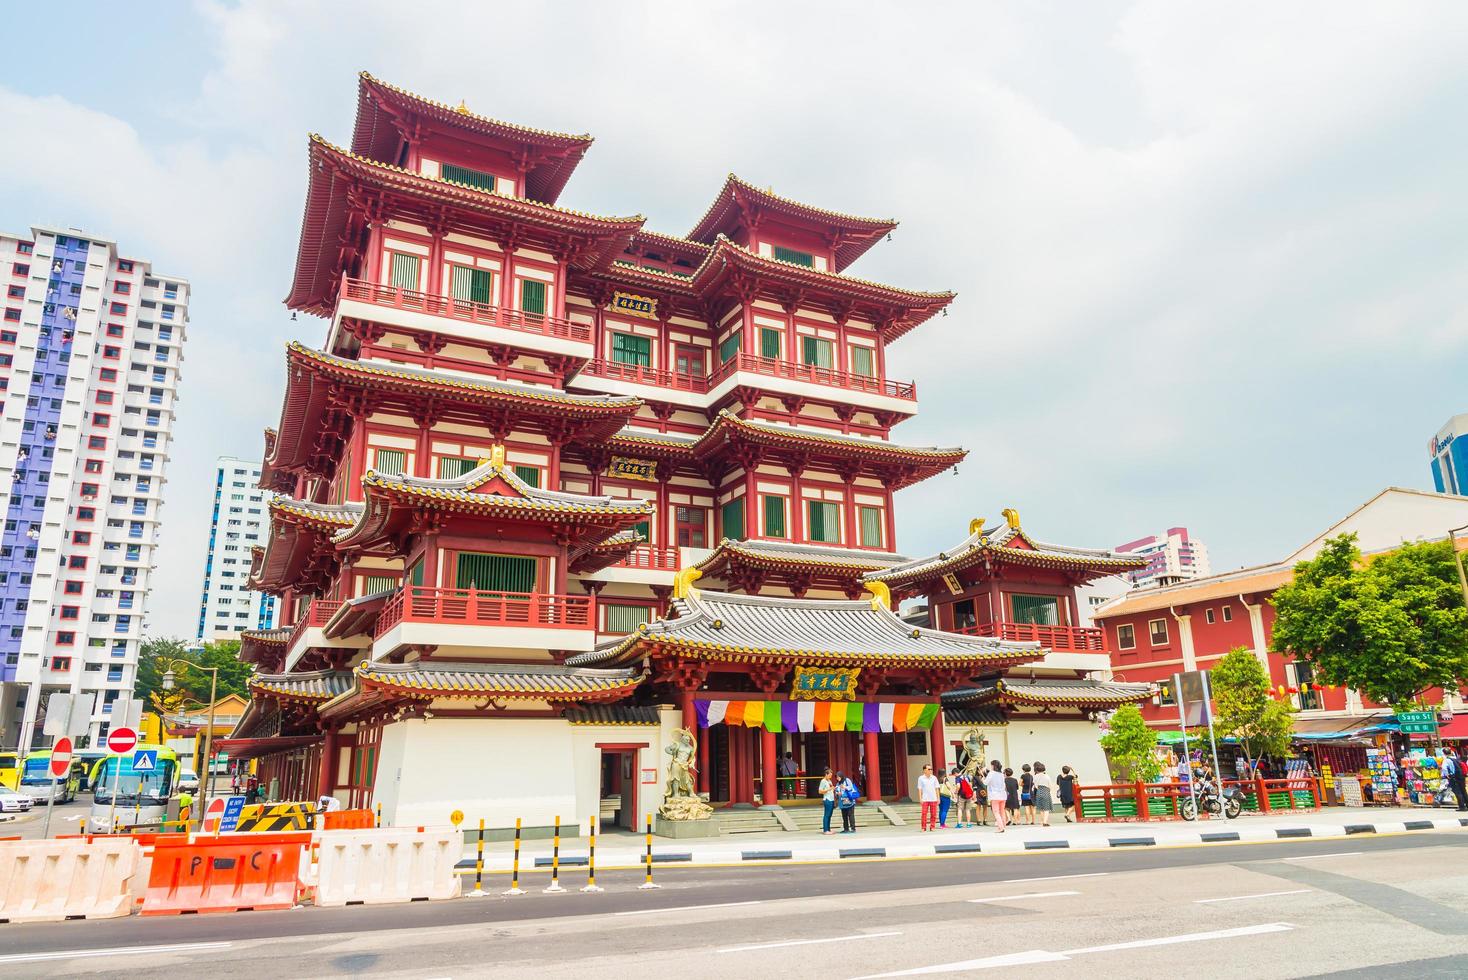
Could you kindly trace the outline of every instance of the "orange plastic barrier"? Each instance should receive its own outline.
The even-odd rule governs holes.
[[[297,881],[303,849],[311,843],[311,833],[249,833],[197,838],[191,842],[160,839],[155,844],[142,915],[156,915],[293,908],[297,895]]]
[[[375,823],[372,811],[367,809],[347,810],[328,811],[323,814],[325,830],[373,829]]]

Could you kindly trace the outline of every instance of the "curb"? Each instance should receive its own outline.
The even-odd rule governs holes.
[[[796,863],[839,863],[852,860],[884,860],[1006,854],[1068,850],[1095,850],[1144,847],[1162,848],[1213,844],[1266,843],[1287,840],[1468,829],[1468,818],[1440,818],[1361,824],[1314,824],[1289,827],[1248,827],[1227,831],[1194,831],[1172,839],[1149,836],[1080,836],[1064,839],[987,838],[981,841],[942,843],[883,844],[866,847],[813,846],[788,848],[744,849],[715,845],[704,849],[652,853],[652,863],[691,866]],[[644,851],[603,851],[600,867],[605,870],[634,870],[645,867]],[[508,854],[485,858],[485,871],[508,872],[512,866]],[[586,854],[561,854],[561,867],[585,867],[589,861]],[[550,868],[549,856],[535,856],[521,862],[539,871]],[[460,873],[472,872],[475,863],[468,857],[459,864]]]

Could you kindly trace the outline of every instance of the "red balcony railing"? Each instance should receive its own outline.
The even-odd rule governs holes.
[[[343,298],[391,308],[424,313],[467,322],[590,343],[592,330],[588,325],[575,323],[563,318],[511,309],[345,277],[342,290]]]
[[[677,548],[646,545],[639,545],[624,559],[616,563],[616,567],[677,571],[680,567],[680,554]]]
[[[342,601],[332,600],[313,599],[308,601],[292,631],[286,648],[288,652],[294,649],[299,639],[307,628],[323,628],[342,605]]]
[[[912,401],[916,400],[915,383],[900,382],[810,365],[789,362],[782,359],[739,353],[717,368],[708,378],[709,388],[714,387],[735,371],[747,372],[870,393]]]
[[[709,387],[708,379],[704,375],[670,371],[600,359],[596,359],[587,364],[582,373],[605,378],[616,379],[667,389],[704,393]]]
[[[594,622],[594,599],[590,596],[497,592],[472,589],[453,589],[406,586],[383,607],[378,619],[374,636],[379,638],[399,623],[424,623],[460,625],[582,629],[591,629]]]
[[[1104,652],[1104,635],[1102,629],[1090,627],[1077,627],[1023,623],[1000,622],[996,623],[983,623],[954,630],[961,634],[992,637],[1010,641],[1039,642],[1042,647],[1059,652]]]

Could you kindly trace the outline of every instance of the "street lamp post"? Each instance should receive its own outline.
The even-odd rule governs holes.
[[[203,751],[203,761],[206,770],[200,780],[200,797],[197,804],[200,832],[204,829],[204,817],[208,797],[212,789],[213,768],[212,763],[212,735],[217,697],[218,667],[206,667],[181,658],[176,658],[169,661],[168,666],[162,677],[163,690],[173,690],[175,686],[175,668],[180,665],[185,665],[201,671],[211,672],[211,686]]]
[[[1452,551],[1453,560],[1460,580],[1460,585],[1464,595],[1465,604],[1468,604],[1468,575],[1465,571],[1462,559],[1459,555],[1456,542],[1456,533],[1461,531],[1468,530],[1468,524],[1460,527],[1453,528],[1448,530],[1448,537]]]

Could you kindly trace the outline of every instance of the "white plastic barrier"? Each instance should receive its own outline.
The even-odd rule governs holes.
[[[143,849],[134,839],[116,838],[16,841],[0,843],[0,922],[14,923],[60,921],[70,918],[104,918],[125,916],[131,913],[133,900],[131,884],[140,867]]]
[[[350,904],[390,904],[421,900],[438,900],[459,897],[461,881],[455,870],[463,851],[463,836],[453,827],[417,830],[400,828],[320,831],[314,876],[316,906],[340,906]]]

